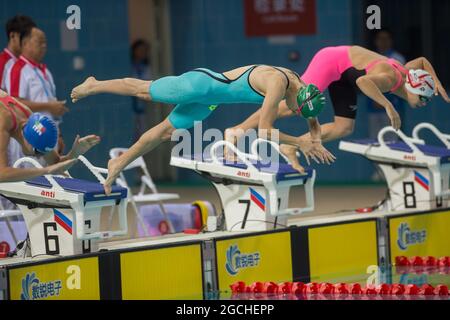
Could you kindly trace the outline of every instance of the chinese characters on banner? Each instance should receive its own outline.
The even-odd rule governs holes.
[[[315,0],[244,0],[246,34],[248,37],[257,36],[270,36],[293,35],[310,35],[316,33],[316,4]]]

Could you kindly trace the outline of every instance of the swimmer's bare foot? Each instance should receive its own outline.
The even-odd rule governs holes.
[[[87,78],[84,82],[73,89],[71,93],[71,98],[73,103],[75,103],[79,100],[90,95],[91,95],[91,91],[93,86],[97,81],[93,76]]]
[[[112,185],[115,181],[119,175],[121,171],[122,170],[118,160],[120,158],[116,158],[114,159],[109,160],[108,165],[108,176],[104,184],[104,188],[105,192],[106,195],[110,195],[112,190]]]
[[[297,154],[297,148],[293,146],[287,145],[280,145],[280,152],[287,157],[292,167],[300,173],[305,173],[305,169],[300,165]]]

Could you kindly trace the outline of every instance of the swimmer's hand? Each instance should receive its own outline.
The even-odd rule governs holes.
[[[322,163],[327,163],[325,164],[331,165],[336,159],[336,157],[322,145],[321,141],[312,141],[313,147],[313,149],[318,156],[322,161]]]
[[[77,135],[72,146],[72,150],[68,153],[71,158],[77,158],[81,155],[85,154],[88,151],[93,147],[99,144],[101,140],[99,136],[93,135],[89,135],[82,138],[81,139],[79,135]]]
[[[444,87],[443,86],[440,81],[437,81],[435,87],[435,94],[436,96],[441,95],[444,100],[448,103],[450,103],[450,99]]]
[[[45,168],[46,170],[46,174],[53,175],[61,175],[63,174],[73,166],[77,161],[77,159],[69,159],[71,160],[66,160],[49,166]]]
[[[112,186],[120,174],[121,170],[125,167],[120,165],[120,158],[116,158],[108,161],[108,175],[104,184],[104,188],[105,192],[106,195],[110,195],[112,191]]]
[[[109,196],[111,194],[112,190],[112,185],[115,180],[115,179],[110,178],[109,174],[108,177],[105,182],[104,184],[104,188],[105,194]]]
[[[69,109],[65,106],[66,102],[66,100],[62,101],[50,101],[46,103],[47,105],[48,112],[52,115],[56,117],[60,117],[64,115],[67,112],[69,112]]]
[[[399,130],[401,127],[401,119],[398,113],[392,105],[389,105],[385,107],[386,112],[391,122],[392,127],[396,130]]]
[[[298,145],[300,150],[305,157],[309,166],[312,158],[316,163],[321,164],[325,163],[330,164],[336,159],[328,150],[324,148],[321,142],[314,142],[308,138],[304,138],[300,137],[298,140]]]

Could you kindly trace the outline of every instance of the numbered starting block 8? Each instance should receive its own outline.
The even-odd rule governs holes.
[[[449,186],[450,158],[450,135],[444,134],[431,124],[427,123],[421,123],[414,128],[412,137],[406,136],[403,132],[394,130],[391,126],[380,130],[377,140],[366,140],[344,141],[340,142],[340,149],[361,155],[374,162],[382,170],[389,188],[388,210],[392,211],[403,210],[426,210],[448,206],[450,193]],[[425,129],[431,131],[440,141],[444,146],[435,146],[427,145],[424,140],[420,139],[419,134]],[[385,136],[389,133],[396,134],[402,141],[386,141]]]
[[[314,184],[316,175],[314,170],[307,170],[304,175],[292,168],[287,159],[280,153],[278,144],[266,140],[256,139],[251,146],[251,153],[247,154],[240,151],[231,143],[224,141],[217,142],[211,148],[208,156],[201,155],[176,157],[171,157],[171,165],[181,168],[191,169],[212,182],[220,197],[224,214],[227,231],[259,231],[275,229],[279,225],[285,225],[289,216],[310,212],[314,210]],[[258,148],[261,143],[268,143],[280,155],[289,163],[265,163],[259,156]],[[294,186],[304,186],[306,198],[306,204],[304,208],[288,209],[290,188]],[[217,151],[225,146],[237,156],[237,161],[229,161],[217,156]]]
[[[128,200],[127,189],[114,186],[111,195],[105,195],[103,187],[104,178],[100,173],[107,173],[106,169],[95,167],[84,157],[80,157],[80,159],[95,176],[99,182],[91,182],[63,176],[54,176],[48,175],[21,182],[0,183],[0,194],[16,204],[24,217],[30,240],[32,256],[43,255],[55,255],[62,256],[93,252],[98,250],[98,240],[127,234],[127,220],[126,209]],[[103,207],[118,206],[119,224],[119,229],[115,231],[100,231],[100,214]],[[36,160],[29,158],[21,158],[13,166],[18,167],[25,163],[41,167]]]

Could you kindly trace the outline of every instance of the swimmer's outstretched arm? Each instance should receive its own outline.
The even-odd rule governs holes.
[[[274,123],[278,117],[278,105],[284,99],[286,85],[283,81],[275,78],[267,84],[266,96],[262,105],[258,125],[258,133],[260,137],[270,140],[279,139],[277,142],[300,147],[299,143],[296,137],[285,134],[273,127]]]
[[[109,160],[108,165],[108,176],[104,185],[105,191],[106,194],[110,194],[112,185],[119,175],[122,170],[129,164],[139,157],[151,151],[163,142],[170,140],[172,133],[176,130],[169,121],[167,118],[164,121],[149,130],[143,135],[140,138],[129,150],[117,158]]]
[[[274,128],[273,125],[278,116],[278,107],[280,102],[284,99],[286,84],[283,80],[279,80],[273,79],[267,86],[266,96],[262,105],[258,128],[258,134],[261,138],[274,141],[278,138],[277,143],[282,144],[290,145],[300,149],[309,163],[309,159],[311,158],[318,162],[327,163],[334,161],[334,157],[324,148],[316,149],[311,142],[305,143],[302,139],[302,137],[296,137],[285,134]],[[318,124],[317,120],[309,122],[311,134],[313,139],[320,140],[320,124]]]
[[[0,182],[13,182],[22,181],[33,178],[48,174],[60,174],[68,170],[77,160],[68,160],[43,168],[17,168],[9,167],[8,163],[7,150],[10,138],[10,135],[8,131],[4,125],[4,120],[1,120],[0,125]]]
[[[298,138],[302,147],[300,149],[303,151],[312,149],[314,151],[306,151],[307,156],[306,157],[309,163],[309,156],[317,160],[314,154],[324,163],[329,163],[334,162],[335,157],[327,150],[322,146],[321,127],[317,118],[308,120],[309,129],[309,133],[305,134]],[[247,130],[259,128],[258,127],[261,116],[262,110],[259,109],[242,123],[226,130],[225,133],[225,140],[235,144],[241,137],[245,135]],[[291,145],[281,145],[281,150],[290,160],[293,165],[297,167],[301,167],[298,163],[296,152],[297,152],[298,148]],[[282,100],[278,105],[278,118],[285,118],[295,115],[287,105],[286,100]],[[227,154],[227,150],[225,150],[228,157],[232,158],[233,156]]]
[[[392,127],[394,127],[397,131],[401,126],[401,119],[398,113],[395,109],[392,103],[384,96],[383,92],[387,92],[391,90],[395,83],[393,83],[389,74],[383,74],[371,75],[366,75],[361,77],[357,79],[356,83],[357,85],[365,95],[373,100],[381,106],[384,107],[387,114],[390,119]]]
[[[100,143],[101,139],[98,135],[89,135],[82,138],[78,135],[77,135],[73,143],[71,150],[65,155],[59,155],[57,151],[55,150],[45,155],[44,154],[44,158],[48,164],[54,164],[65,161],[74,159],[76,160],[79,156],[83,155],[87,152],[92,148]]]
[[[431,63],[424,57],[420,57],[407,63],[405,67],[409,69],[421,69],[426,71],[431,74],[432,77],[435,82],[435,94],[436,96],[440,94],[447,103],[450,103],[450,99],[447,93],[439,79],[435,70]]]
[[[81,84],[72,90],[71,95],[72,102],[74,103],[83,98],[93,95],[105,93],[136,97],[148,101],[152,101],[149,92],[149,88],[152,81],[146,81],[138,79],[130,78],[116,79],[112,80],[98,81],[93,77],[89,77]]]

